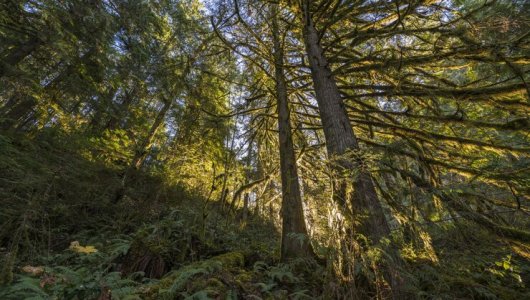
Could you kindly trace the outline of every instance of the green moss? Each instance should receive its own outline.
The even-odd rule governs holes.
[[[235,280],[238,284],[242,285],[246,283],[251,282],[254,278],[253,273],[248,271],[243,271],[236,275]]]
[[[217,262],[221,263],[224,267],[242,267],[244,264],[244,258],[245,260],[243,253],[235,251],[233,252],[229,252],[212,258],[204,262],[214,263]]]

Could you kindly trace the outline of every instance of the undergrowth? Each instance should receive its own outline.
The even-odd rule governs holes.
[[[348,285],[326,264],[302,260],[284,264],[278,262],[278,233],[271,222],[254,215],[244,224],[214,201],[206,205],[204,198],[176,182],[168,182],[164,174],[141,171],[133,173],[122,203],[112,204],[116,191],[120,189],[123,169],[122,153],[112,154],[116,145],[61,133],[44,131],[37,136],[30,138],[0,135],[0,198],[2,202],[0,236],[0,299],[334,299],[347,294]],[[413,282],[413,297],[420,299],[529,299],[528,284],[530,277],[530,246],[507,239],[499,239],[471,224],[451,224],[429,228],[438,261],[432,260],[433,254],[403,242],[402,253]],[[98,151],[107,153],[104,159],[98,159]]]

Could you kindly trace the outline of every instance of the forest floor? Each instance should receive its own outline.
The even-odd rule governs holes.
[[[333,273],[332,268],[308,261],[296,261],[286,265],[278,262],[279,234],[271,221],[252,214],[246,222],[242,221],[240,211],[227,209],[215,201],[208,201],[176,184],[170,184],[159,174],[136,172],[121,203],[114,204],[112,200],[121,183],[119,165],[88,160],[77,142],[69,143],[45,136],[33,139],[0,135],[0,196],[2,200],[0,236],[0,299],[315,299],[339,299],[347,288]],[[428,228],[434,249],[431,253],[405,246],[402,250],[407,274],[412,278],[411,296],[421,299],[530,299],[530,244],[497,237],[471,224],[451,223]]]

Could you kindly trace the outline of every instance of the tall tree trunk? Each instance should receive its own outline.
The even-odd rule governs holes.
[[[252,142],[250,142],[248,147],[246,161],[246,168],[247,166],[245,183],[248,184],[253,180],[252,175],[253,175],[252,168]],[[245,191],[244,195],[242,212],[241,216],[241,220],[244,225],[247,221],[248,215],[248,210],[250,195],[250,191]]]
[[[309,8],[309,1],[305,1],[304,10],[305,23],[304,30],[304,37],[313,81],[326,141],[327,152],[331,157],[344,155],[351,151],[359,151],[359,146],[351,125],[339,90],[319,41],[319,36],[310,17]],[[336,195],[340,197],[339,202],[347,206],[346,199],[349,199],[356,216],[365,214],[369,215],[362,223],[360,229],[376,242],[389,234],[390,230],[372,180],[361,159],[338,159],[337,164],[341,172],[350,171],[356,174],[354,184],[354,195],[345,195],[345,183],[341,183]]]
[[[358,142],[351,126],[343,100],[320,43],[319,36],[311,17],[310,8],[310,1],[304,0],[302,4],[303,20],[304,24],[303,33],[305,45],[310,66],[317,101],[326,141],[328,155],[332,158],[336,158],[334,165],[338,174],[355,174],[350,178],[339,178],[334,187],[334,196],[340,205],[347,206],[349,201],[352,208],[354,218],[359,222],[354,231],[364,234],[376,244],[391,233],[370,174],[365,168],[362,159],[345,157],[343,155],[359,150]],[[385,276],[387,280],[392,286],[394,292],[394,298],[400,298],[399,287],[401,282],[392,268],[387,268]],[[353,193],[348,195],[348,186],[353,180]]]
[[[227,201],[229,190],[227,186],[231,168],[232,164],[232,158],[231,154],[235,144],[236,134],[234,127],[234,132],[231,136],[230,144],[229,141],[230,135],[227,136],[227,146],[229,145],[230,151],[227,151],[225,155],[224,168],[223,178],[221,192],[219,200],[222,210],[228,205]]]
[[[282,206],[281,210],[282,220],[281,260],[285,261],[296,258],[305,257],[313,257],[314,253],[310,243],[304,218],[302,201],[297,171],[296,160],[292,137],[290,121],[290,113],[288,105],[288,101],[287,86],[284,73],[283,64],[284,56],[279,34],[279,30],[277,16],[277,4],[272,4],[272,31],[274,46],[274,57],[278,121],[279,132],[280,162],[282,185]]]

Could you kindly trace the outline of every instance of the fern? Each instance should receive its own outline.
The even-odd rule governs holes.
[[[183,270],[179,270],[177,271],[178,275],[171,286],[167,291],[171,294],[175,294],[183,289],[185,284],[192,278],[197,275],[210,273],[210,271],[206,268],[198,267],[200,268],[194,268],[190,267]]]
[[[278,282],[294,283],[298,282],[298,278],[294,276],[292,272],[289,270],[287,265],[278,265],[280,266],[276,266],[269,268],[271,269],[266,272],[267,276],[274,280]]]
[[[291,299],[296,300],[311,299],[315,299],[309,295],[308,294],[309,291],[307,290],[301,290],[290,294],[289,297]]]
[[[19,275],[16,282],[10,286],[6,288],[0,290],[0,298],[5,300],[12,299],[49,299],[48,294],[43,291],[40,287],[40,280],[35,278]]]
[[[121,239],[115,239],[113,240],[112,240],[110,249],[109,254],[112,258],[116,258],[123,255],[127,254],[131,246],[131,240]]]
[[[260,283],[255,284],[260,288],[261,292],[263,292],[267,293],[273,290],[277,285],[276,283],[268,283],[270,284],[260,282]]]
[[[191,295],[184,298],[186,300],[209,300],[213,299],[208,296],[208,292],[203,290],[201,291],[199,291]]]

